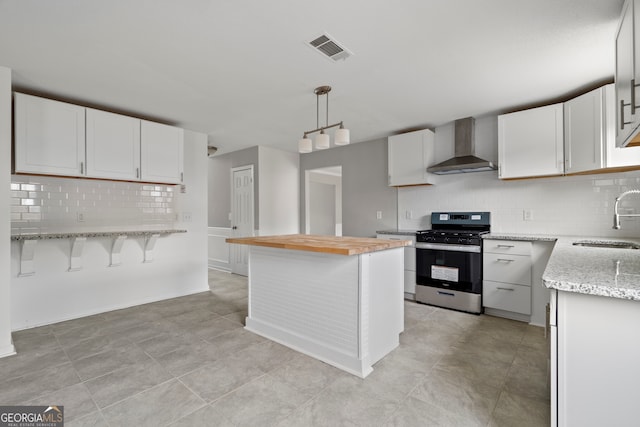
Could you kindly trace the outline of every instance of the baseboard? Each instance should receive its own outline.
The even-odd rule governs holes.
[[[15,345],[11,344],[7,346],[0,347],[0,358],[11,356],[16,354]]]

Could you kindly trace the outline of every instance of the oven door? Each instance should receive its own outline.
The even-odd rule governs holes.
[[[416,243],[416,283],[420,285],[480,294],[482,293],[482,255],[481,246],[429,243]]]

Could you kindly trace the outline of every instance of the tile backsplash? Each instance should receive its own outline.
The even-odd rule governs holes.
[[[45,176],[11,175],[11,230],[13,234],[23,232],[115,231],[119,231],[174,228],[177,218],[177,198],[179,186],[98,180],[49,177]]]
[[[492,231],[499,233],[522,233],[548,235],[566,235],[640,237],[640,218],[621,218],[621,230],[613,230],[613,213],[615,198],[625,191],[632,189],[640,189],[640,171],[622,173],[572,176],[508,181],[498,180],[496,172],[485,172],[437,177],[438,181],[433,186],[400,188],[398,192],[398,227],[404,229],[424,229],[430,227],[430,212],[435,211],[490,211],[492,215]],[[631,194],[620,202],[619,213],[640,213],[640,197]],[[525,221],[525,210],[530,214]]]

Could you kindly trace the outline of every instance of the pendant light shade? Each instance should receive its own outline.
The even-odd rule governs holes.
[[[319,150],[328,149],[330,146],[330,138],[328,134],[324,133],[324,131],[322,131],[316,136],[315,143],[315,148]]]
[[[328,120],[329,111],[328,104],[328,94],[331,90],[331,86],[319,86],[314,91],[316,98],[317,128],[309,131],[305,131],[303,138],[298,141],[298,149],[299,153],[308,153],[312,151],[315,144],[315,149],[322,150],[330,148],[330,136],[324,130],[340,126],[335,133],[335,145],[345,145],[350,143],[350,134],[349,130],[344,128],[343,121],[329,125]],[[325,126],[320,127],[320,96],[326,96],[326,103]],[[308,135],[318,132],[315,138],[315,143],[314,145]]]
[[[337,130],[336,131],[334,137],[334,141],[335,145],[345,145],[349,144],[350,140],[350,133],[348,129],[343,128],[342,124],[341,127]]]
[[[312,152],[313,148],[312,144],[312,140],[306,137],[306,135],[301,139],[299,140],[298,145],[298,149],[299,153],[307,153]]]

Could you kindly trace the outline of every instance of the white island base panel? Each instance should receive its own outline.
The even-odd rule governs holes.
[[[404,327],[403,279],[404,271],[404,251],[402,247],[350,256],[294,250],[249,246],[249,282],[248,315],[245,329],[277,342],[362,378],[373,372],[372,365],[398,346],[399,336]]]

